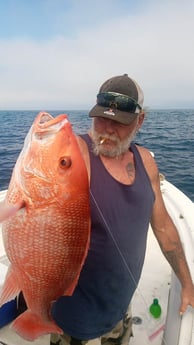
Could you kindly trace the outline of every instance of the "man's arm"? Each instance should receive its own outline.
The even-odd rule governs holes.
[[[183,249],[178,232],[175,226],[166,209],[162,196],[160,186],[160,181],[158,169],[156,163],[154,159],[151,155],[149,151],[143,148],[139,148],[140,153],[144,164],[150,179],[155,196],[155,200],[151,220],[151,225],[154,233],[157,239],[161,249],[164,255],[175,273],[180,281],[182,287],[182,291],[180,311],[181,314],[184,313],[188,305],[194,306],[194,287],[188,266],[186,260]]]
[[[180,309],[180,314],[184,313],[188,305],[194,306],[194,288],[192,280],[183,249],[178,232],[176,228],[165,207],[160,188],[160,183],[158,171],[156,166],[156,173],[155,178],[152,182],[153,188],[155,195],[155,201],[151,221],[151,225],[159,244],[162,251],[175,273],[179,279],[182,286],[182,297]]]

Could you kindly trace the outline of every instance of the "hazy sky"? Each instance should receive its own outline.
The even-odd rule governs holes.
[[[184,107],[189,108],[194,107],[194,0],[188,0],[97,0],[0,0],[0,109],[34,109],[38,110],[55,109],[89,109],[95,101],[99,87],[105,80],[112,76],[127,73],[138,82],[144,91],[145,97],[145,106],[153,108]]]

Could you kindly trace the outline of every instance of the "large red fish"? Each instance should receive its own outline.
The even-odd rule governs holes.
[[[24,146],[16,163],[12,176],[6,199],[6,201],[13,204],[20,200],[24,201],[25,206],[21,209],[11,218],[3,223],[3,236],[6,253],[11,263],[2,292],[0,300],[1,304],[12,299],[22,290],[27,304],[28,309],[15,320],[12,327],[23,337],[29,340],[33,340],[39,336],[48,333],[62,333],[61,329],[53,321],[50,314],[51,302],[55,300],[62,295],[71,295],[77,283],[79,275],[88,251],[90,234],[89,189],[87,171],[74,134],[66,115],[60,115],[54,119],[49,113],[39,113],[32,126],[25,140]]]

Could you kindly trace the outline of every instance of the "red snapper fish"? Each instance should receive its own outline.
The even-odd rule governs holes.
[[[12,327],[20,336],[31,341],[44,334],[51,333],[63,333],[52,318],[50,311],[52,302],[62,295],[72,295],[78,281],[80,273],[86,257],[89,245],[90,231],[89,188],[87,170],[67,116],[63,114],[53,118],[50,114],[41,112],[36,118],[26,137],[23,148],[19,156],[13,171],[5,202],[13,204],[23,200],[24,206],[14,216],[3,223],[3,239],[6,252],[11,263],[2,290],[0,300],[1,305],[12,299],[22,290],[28,309],[14,320]]]

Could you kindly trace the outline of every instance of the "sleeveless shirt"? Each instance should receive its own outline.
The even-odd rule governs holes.
[[[91,215],[91,237],[90,246],[86,260],[82,269],[78,283],[72,296],[62,296],[53,304],[52,315],[57,324],[62,328],[64,332],[78,339],[86,340],[98,337],[110,331],[124,316],[138,283],[141,273],[145,255],[147,232],[152,211],[154,196],[150,180],[144,167],[141,157],[135,144],[132,143],[130,149],[134,153],[135,171],[135,179],[133,185],[126,185],[119,182],[110,175],[102,163],[100,158],[92,153],[92,141],[88,135],[83,135],[82,137],[87,143],[89,150],[91,169],[90,193]]]

